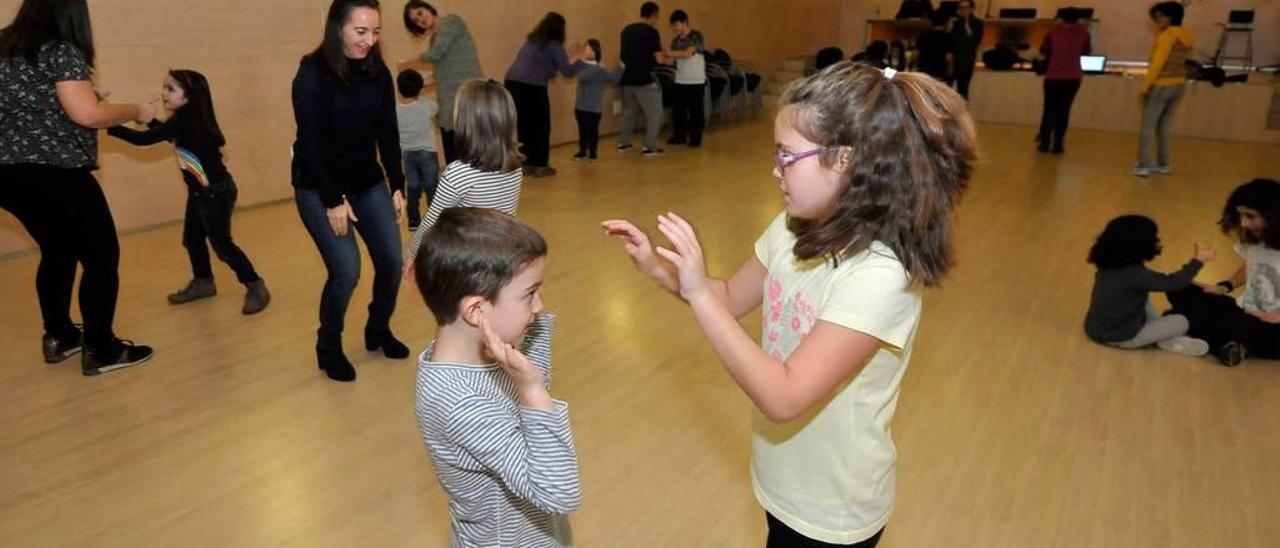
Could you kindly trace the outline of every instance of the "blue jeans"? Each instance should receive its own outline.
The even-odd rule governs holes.
[[[327,217],[327,210],[316,191],[295,187],[295,199],[301,219],[323,258],[328,275],[321,297],[320,311],[319,346],[340,346],[347,308],[360,276],[361,259],[355,237],[357,232],[368,248],[375,271],[367,328],[387,329],[396,304],[402,269],[401,242],[390,193],[385,185],[380,184],[346,197],[359,222],[352,222],[346,235],[339,237],[334,234]]]
[[[423,150],[410,150],[402,152],[402,160],[407,189],[407,203],[406,212],[409,226],[416,226],[420,223],[419,203],[421,195],[425,192],[428,206],[433,200],[438,186],[439,174],[439,166],[436,152]]]

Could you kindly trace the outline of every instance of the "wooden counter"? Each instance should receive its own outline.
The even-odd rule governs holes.
[[[1218,89],[1206,82],[1190,82],[1175,112],[1172,129],[1176,136],[1270,143],[1280,143],[1280,132],[1266,127],[1275,89],[1273,85],[1254,83],[1229,83]],[[970,92],[970,109],[978,121],[1039,125],[1043,102],[1043,79],[1031,72],[1001,72],[980,70],[975,73]],[[1072,110],[1070,124],[1072,128],[1120,131],[1137,133],[1143,109],[1138,94],[1142,81],[1136,77],[1116,75],[1085,76]]]

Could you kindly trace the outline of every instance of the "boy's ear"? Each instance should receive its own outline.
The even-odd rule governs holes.
[[[458,314],[459,318],[471,327],[479,329],[480,320],[487,311],[489,303],[481,296],[475,295],[465,297],[460,301]]]

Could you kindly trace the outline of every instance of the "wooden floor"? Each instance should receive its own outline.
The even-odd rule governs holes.
[[[1111,215],[1143,212],[1159,221],[1167,251],[1154,265],[1172,270],[1189,256],[1192,242],[1212,242],[1225,252],[1202,276],[1217,281],[1239,264],[1213,224],[1230,187],[1256,176],[1280,174],[1280,147],[1208,141],[1175,141],[1175,175],[1137,181],[1126,174],[1137,144],[1133,135],[1074,131],[1065,156],[1036,155],[1028,126],[982,126],[983,160],[961,209],[956,242],[961,265],[942,289],[931,291],[892,431],[898,444],[898,504],[881,546],[1124,547],[1276,546],[1280,539],[1280,362],[1250,361],[1229,370],[1208,359],[1104,348],[1085,340],[1081,327],[1092,275],[1083,259],[1094,235]],[[178,225],[123,237],[118,333],[158,348],[148,365],[96,378],[82,378],[75,361],[46,367],[40,359],[33,256],[0,263],[0,387],[0,546],[446,546],[448,525],[445,506],[411,413],[414,364],[365,353],[358,341],[372,272],[368,265],[351,309],[347,348],[361,375],[354,385],[329,382],[315,369],[312,347],[323,267],[290,202],[239,212],[234,232],[275,293],[271,308],[255,318],[239,315],[242,290],[219,263],[219,297],[175,308],[163,297],[190,277]],[[748,488],[749,403],[723,373],[686,310],[636,274],[614,243],[598,233],[597,221],[614,216],[647,221],[668,208],[690,217],[699,228],[713,273],[725,273],[750,255],[754,239],[781,207],[771,174],[771,121],[767,118],[709,134],[701,151],[678,149],[656,160],[607,151],[598,165],[571,164],[564,146],[553,152],[560,176],[527,181],[519,214],[545,233],[551,247],[546,301],[561,317],[555,343],[555,395],[570,402],[584,488],[585,506],[571,518],[578,544],[587,547],[749,547],[763,544],[763,517]],[[392,326],[415,348],[431,339],[433,328],[421,299],[406,285]],[[743,322],[754,334],[760,321],[754,315]]]

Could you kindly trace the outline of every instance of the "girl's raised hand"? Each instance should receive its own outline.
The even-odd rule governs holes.
[[[659,229],[672,244],[674,250],[658,247],[655,252],[674,265],[678,275],[678,285],[679,295],[690,303],[703,297],[712,295],[710,280],[707,275],[704,257],[694,229],[687,221],[674,213],[668,213],[658,217]]]
[[[133,121],[139,124],[146,125],[156,118],[159,108],[158,103],[159,99],[158,97],[146,102],[137,104],[138,114]]]
[[[1202,247],[1198,244],[1194,244],[1194,258],[1203,263],[1211,262],[1217,258],[1217,253],[1215,248],[1206,246],[1207,247]]]
[[[655,279],[665,289],[674,294],[679,290],[677,278],[667,269],[660,262],[647,235],[632,223],[625,220],[606,220],[601,223],[601,227],[608,235],[616,237],[623,242],[625,250],[632,259],[637,269]]]

